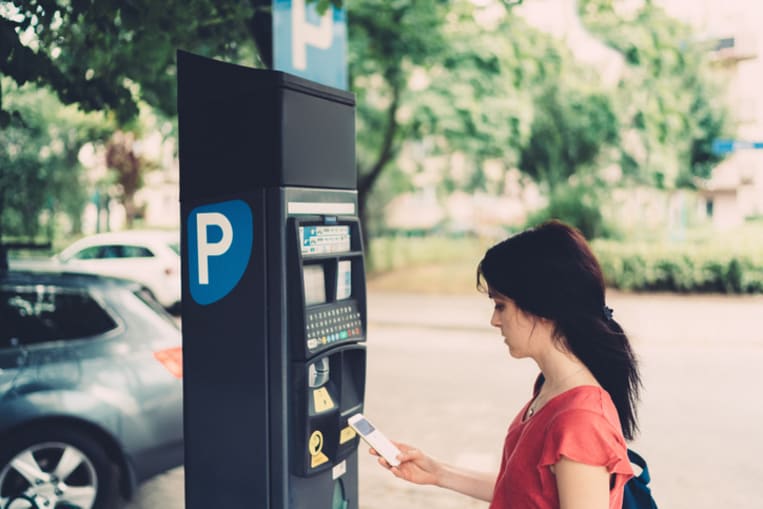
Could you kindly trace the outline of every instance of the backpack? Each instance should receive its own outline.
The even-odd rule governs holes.
[[[658,509],[657,505],[652,495],[649,487],[650,477],[646,461],[638,454],[634,451],[628,448],[627,452],[629,460],[641,469],[640,475],[632,477],[626,484],[624,490],[623,505],[623,509]]]

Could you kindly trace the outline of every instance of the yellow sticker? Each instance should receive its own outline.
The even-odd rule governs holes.
[[[349,426],[341,430],[340,435],[339,444],[343,444],[355,438],[356,434],[353,428],[349,427]]]
[[[322,387],[313,391],[314,406],[316,413],[323,412],[334,408],[334,403],[326,387]]]
[[[309,455],[314,456],[320,453],[322,449],[324,441],[323,435],[321,431],[317,430],[311,434],[309,439],[308,446]]]
[[[308,451],[311,456],[311,468],[315,468],[329,461],[329,459],[322,451],[324,440],[322,432],[316,429],[310,436],[308,444]]]
[[[311,468],[315,468],[329,461],[329,459],[324,453],[320,452],[318,454],[311,457]]]

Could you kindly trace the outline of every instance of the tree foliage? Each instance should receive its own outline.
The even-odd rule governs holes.
[[[441,59],[447,47],[443,32],[449,2],[442,0],[398,0],[391,2],[383,0],[365,0],[350,3],[348,12],[350,44],[349,59],[351,86],[357,97],[358,189],[362,218],[366,213],[366,199],[379,177],[399,152],[404,140],[415,135],[420,123],[416,115],[402,113],[410,102],[408,85],[414,69],[428,67]]]
[[[102,115],[94,114],[86,115],[71,107],[63,107],[51,93],[44,89],[27,86],[17,90],[5,78],[4,85],[14,93],[9,94],[8,106],[21,113],[20,117],[12,118],[7,127],[0,131],[0,228],[0,240],[5,236],[24,237],[32,239],[38,236],[50,237],[54,225],[51,218],[57,213],[63,213],[77,228],[87,198],[78,156],[79,150],[85,142],[105,138],[114,127]],[[48,211],[47,231],[41,231],[40,216],[41,211]]]
[[[532,122],[530,139],[521,152],[520,168],[546,186],[552,195],[559,186],[567,184],[569,178],[595,162],[604,147],[611,146],[618,140],[619,133],[617,119],[611,105],[609,97],[603,93],[587,93],[556,83],[546,85],[536,100],[535,115]]]
[[[537,106],[533,102],[539,86],[559,77],[569,55],[558,41],[526,24],[522,19],[508,12],[485,21],[478,5],[469,1],[433,2],[360,2],[350,4],[351,68],[359,98],[359,170],[362,192],[389,166],[391,175],[399,175],[403,157],[419,166],[413,173],[427,173],[432,162],[439,167],[440,186],[447,190],[500,190],[500,184],[490,182],[483,168],[486,161],[497,161],[505,169],[518,166],[521,151],[530,138],[531,125]],[[384,51],[372,54],[366,40],[397,41],[383,47]],[[386,32],[378,33],[379,11],[390,11]],[[456,153],[464,168],[456,172],[448,160]],[[386,149],[386,158],[379,157],[378,147],[393,148],[401,158],[395,160],[393,150]],[[402,21],[409,15],[416,23],[410,27]],[[367,5],[368,12],[358,13],[359,5]],[[407,42],[406,37],[415,37],[416,43]],[[396,178],[399,190],[404,179]]]
[[[142,99],[170,114],[175,111],[175,53],[178,47],[226,59],[240,59],[242,54],[252,55],[253,39],[248,22],[253,22],[256,2],[216,2],[209,0],[190,0],[182,2],[156,2],[148,0],[125,2],[116,0],[13,0],[0,4],[0,73],[12,78],[19,86],[28,83],[51,87],[64,104],[77,104],[86,111],[113,110],[122,124],[135,117],[138,111],[137,84]],[[0,103],[0,111],[6,110],[0,120],[6,126],[10,119],[9,110]]]
[[[614,0],[580,0],[579,7],[582,20],[591,31],[624,56],[626,69],[615,98],[622,130],[628,143],[623,145],[622,166],[624,171],[639,180],[670,188],[692,182],[694,176],[707,177],[712,167],[721,159],[710,151],[713,139],[728,135],[730,130],[729,111],[721,98],[720,87],[712,78],[708,68],[709,59],[706,45],[695,36],[690,27],[667,15],[663,9],[648,0],[628,19],[618,13]]]
[[[144,0],[127,3],[111,0],[35,0],[31,2],[16,0],[7,3],[1,12],[3,36],[9,50],[0,56],[0,71],[20,83],[30,82],[51,86],[64,103],[77,103],[82,109],[113,110],[121,125],[136,115],[139,99],[172,115],[175,105],[175,49],[180,48],[237,63],[257,65],[270,62],[267,31],[270,21],[267,1],[221,2],[194,0],[187,2],[151,2]],[[501,133],[504,145],[516,139],[496,107],[502,96],[497,79],[502,74],[493,44],[507,46],[506,38],[493,32],[490,43],[481,40],[479,27],[470,19],[473,3],[462,0],[360,0],[347,3],[350,40],[350,75],[358,98],[359,194],[361,205],[406,141],[434,134],[456,141],[468,152],[476,148],[484,156],[502,151],[497,144],[468,142],[474,136]],[[409,85],[413,72],[433,71],[434,86],[425,93],[410,92]],[[315,0],[320,10],[343,2]]]
[[[552,188],[564,184],[575,171],[596,165],[608,146],[621,139],[623,168],[634,175],[663,174],[663,181],[679,181],[679,168],[700,176],[715,162],[708,142],[725,128],[725,117],[711,100],[713,89],[702,71],[702,56],[683,47],[689,32],[647,2],[638,21],[626,24],[614,11],[611,0],[580,0],[581,14],[591,30],[627,56],[628,75],[614,95],[593,86],[590,72],[575,64],[564,44],[530,27],[509,10],[488,22],[481,18],[486,3],[463,0],[310,0],[321,9],[344,4],[348,12],[350,81],[357,98],[357,158],[361,212],[365,217],[368,198],[384,174],[390,177],[384,185],[395,191],[412,186],[403,168],[403,157],[421,162],[439,158],[442,186],[447,189],[501,189],[483,170],[485,161],[498,161],[503,169],[516,167]],[[13,0],[0,3],[0,73],[13,79],[0,82],[0,127],[9,125],[7,136],[21,136],[23,115],[35,115],[14,104],[9,94],[24,83],[50,88],[64,104],[77,104],[82,110],[111,111],[115,129],[129,130],[142,102],[172,116],[175,112],[175,53],[178,48],[239,64],[265,66],[271,62],[269,1],[217,2],[206,0],[171,2],[100,0]],[[448,159],[457,153],[467,169],[456,176]],[[638,148],[626,142],[620,134],[636,133]],[[140,174],[130,170],[122,176],[137,184]]]

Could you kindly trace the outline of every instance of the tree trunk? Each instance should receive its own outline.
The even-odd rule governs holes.
[[[377,159],[368,172],[362,174],[358,165],[358,198],[359,216],[361,223],[363,243],[367,255],[369,254],[370,242],[367,219],[367,201],[375,183],[388,163],[393,159],[396,149],[394,142],[399,126],[396,116],[399,105],[402,85],[396,81],[392,81],[392,99],[387,111],[387,125]]]

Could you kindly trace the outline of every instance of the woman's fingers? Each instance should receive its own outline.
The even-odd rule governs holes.
[[[409,459],[404,459],[407,451],[416,451],[416,449],[409,445],[392,441],[398,448],[402,452],[396,457],[401,461],[406,461]],[[369,454],[374,456],[381,457],[381,455],[373,448],[369,448]]]
[[[401,462],[416,461],[423,459],[424,457],[423,453],[419,450],[414,448],[409,448],[398,455],[398,458]]]

